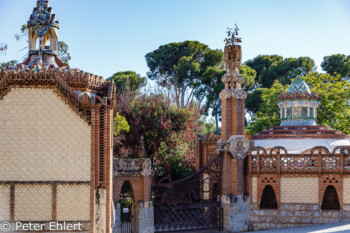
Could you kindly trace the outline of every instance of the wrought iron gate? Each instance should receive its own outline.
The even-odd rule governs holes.
[[[222,211],[220,198],[221,194],[222,153],[214,158],[204,167],[194,174],[181,180],[173,182],[168,178],[164,178],[158,182],[158,184],[153,185],[153,190],[155,197],[155,210],[154,221],[155,232],[184,231],[207,229],[215,229],[222,230]]]
[[[125,181],[123,185],[121,191],[119,203],[120,203],[121,209],[120,207],[121,215],[120,213],[121,219],[121,233],[133,233],[132,225],[133,211],[133,195],[131,185],[129,181]]]

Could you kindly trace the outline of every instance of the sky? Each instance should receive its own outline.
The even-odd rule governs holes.
[[[223,49],[227,27],[234,27],[236,22],[239,26],[242,39],[242,60],[245,61],[261,54],[276,54],[286,57],[308,56],[315,60],[318,70],[321,71],[320,65],[324,56],[339,53],[350,55],[350,0],[344,0],[170,0],[50,0],[50,5],[60,22],[59,39],[67,43],[72,57],[70,66],[107,78],[119,71],[133,70],[145,77],[148,69],[145,59],[146,54],[167,43],[189,40],[196,40],[208,45],[212,49]],[[17,42],[14,35],[20,31],[21,25],[26,23],[36,3],[36,0],[0,0],[0,43],[5,43],[9,46],[6,55],[0,55],[0,63],[15,59],[21,61],[26,52],[20,50],[26,46],[26,40]]]

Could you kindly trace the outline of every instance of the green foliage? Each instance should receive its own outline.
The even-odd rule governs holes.
[[[223,55],[222,51],[209,49],[208,46],[197,41],[186,41],[182,42],[166,44],[159,47],[158,49],[145,55],[146,61],[150,70],[147,74],[150,79],[157,81],[158,84],[172,91],[172,97],[179,108],[180,107],[184,108],[192,102],[193,98],[196,98],[199,103],[204,99],[207,93],[207,90],[201,80],[203,76],[214,75],[211,77],[216,77],[217,73],[221,69],[223,68]]]
[[[247,111],[253,115],[258,112],[263,101],[261,97],[263,93],[264,92],[268,89],[266,88],[258,88],[256,89],[248,92],[247,98],[245,102],[246,107]]]
[[[125,118],[125,117],[119,115],[119,113],[117,113],[115,118],[114,119],[114,135],[116,136],[120,135],[120,133],[124,131],[126,133],[130,131],[130,127],[128,123]]]
[[[275,80],[277,80],[281,83],[286,84],[290,84],[291,79],[295,78],[293,71],[298,68],[302,68],[305,72],[309,72],[313,70],[315,66],[314,60],[308,57],[290,58],[285,58],[284,60],[282,56],[274,55],[260,55],[244,63],[253,69],[257,72],[256,81],[259,85],[261,87],[267,88],[271,87]]]
[[[250,124],[246,129],[248,134],[253,135],[260,131],[265,129],[270,126],[275,126],[280,124],[280,115],[279,110],[276,99],[281,93],[287,91],[289,85],[283,85],[276,80],[275,80],[271,88],[261,89],[260,90],[262,102],[260,105],[259,110],[254,116]]]
[[[137,92],[143,87],[147,85],[147,81],[146,77],[141,77],[140,75],[133,71],[125,71],[121,72],[118,72],[111,76],[108,80],[113,79],[116,87],[117,93],[132,92]]]
[[[66,43],[62,41],[58,41],[58,58],[64,63],[69,64],[70,59],[71,61],[71,56],[69,52],[68,51],[69,47]]]
[[[16,66],[18,62],[17,60],[11,60],[11,61],[0,63],[0,69],[6,68],[8,66]]]
[[[190,108],[181,108],[171,103],[171,101],[163,95],[133,95],[129,93],[123,93],[118,100],[117,106],[119,114],[125,117],[130,127],[130,133],[123,132],[115,138],[121,143],[116,143],[114,148],[117,153],[117,157],[125,156],[130,157],[147,157],[152,159],[154,169],[158,178],[168,176],[174,178],[178,177],[182,174],[193,171],[195,140],[196,134],[200,129],[199,121],[200,115],[198,108],[194,107]]]
[[[322,98],[317,113],[317,123],[320,125],[324,125],[329,126],[334,129],[342,131],[348,135],[350,132],[350,128],[348,127],[350,123],[350,107],[349,103],[350,95],[350,84],[346,80],[342,80],[340,75],[331,76],[330,74],[323,74],[314,72],[308,74],[303,78],[309,86],[311,91],[316,92],[318,96]],[[261,98],[263,102],[260,105],[259,109],[253,118],[251,123],[247,128],[247,133],[253,135],[260,131],[265,129],[270,126],[278,126],[280,123],[280,114],[276,99],[281,92],[287,91],[289,85],[283,85],[276,80],[270,89],[261,89]]]
[[[209,133],[214,133],[214,131],[216,131],[215,123],[214,119],[212,119],[209,121],[208,122],[207,118],[203,118],[205,119],[201,122],[201,135],[205,136],[211,134]]]
[[[339,74],[343,77],[345,77],[349,78],[350,76],[350,56],[347,56],[343,54],[333,54],[335,55],[325,56],[323,59],[323,63],[322,61],[321,66],[325,72],[326,71],[329,74],[334,75],[335,73]]]
[[[315,72],[307,75],[302,78],[306,81],[310,88],[310,90],[316,92],[322,99],[318,108],[317,115],[317,123],[320,125],[324,125],[329,126],[334,129],[342,131],[343,133],[350,134],[350,107],[349,103],[350,95],[350,85],[348,81],[342,80],[340,74],[333,76],[329,74],[323,74]]]

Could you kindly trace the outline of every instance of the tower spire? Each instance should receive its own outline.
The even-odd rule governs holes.
[[[52,9],[49,5],[49,0],[38,0],[36,6],[33,10],[27,23],[29,31],[28,35],[29,47],[29,57],[24,64],[32,67],[35,65],[46,67],[48,66],[52,66],[56,68],[65,65],[57,58],[58,52],[58,39],[59,21],[56,20],[55,14],[52,13]]]

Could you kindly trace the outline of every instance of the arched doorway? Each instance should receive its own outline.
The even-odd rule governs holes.
[[[275,193],[271,185],[267,185],[264,189],[263,192],[260,205],[260,209],[277,209],[277,202]]]
[[[121,222],[121,233],[132,233],[133,231],[132,227],[133,209],[133,203],[134,197],[132,187],[130,181],[124,181],[124,182],[121,189],[119,202],[121,209],[120,207],[121,214],[120,212]]]
[[[326,188],[326,190],[324,194],[322,205],[322,210],[340,210],[340,206],[338,197],[337,192],[334,186],[330,185]]]

